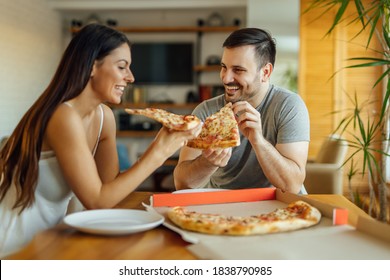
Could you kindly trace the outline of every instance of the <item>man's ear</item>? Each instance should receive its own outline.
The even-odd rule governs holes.
[[[273,67],[271,63],[267,63],[262,69],[263,74],[262,77],[262,82],[265,82],[269,80],[271,75],[273,71]]]

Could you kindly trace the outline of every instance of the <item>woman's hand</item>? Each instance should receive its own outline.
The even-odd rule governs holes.
[[[203,124],[199,124],[198,126],[190,130],[186,131],[178,131],[166,128],[167,127],[162,127],[155,138],[153,143],[154,149],[157,149],[165,159],[169,158],[171,156],[179,149],[184,146],[187,142],[189,140],[197,137],[201,131],[202,125]]]

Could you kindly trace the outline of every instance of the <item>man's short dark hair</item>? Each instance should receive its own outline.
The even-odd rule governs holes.
[[[275,39],[266,31],[262,29],[256,28],[244,28],[235,31],[229,35],[223,44],[223,47],[229,48],[233,48],[241,46],[250,45],[255,46],[256,56],[259,61],[259,68],[261,68],[270,62],[274,66],[275,62],[276,52],[276,46]]]

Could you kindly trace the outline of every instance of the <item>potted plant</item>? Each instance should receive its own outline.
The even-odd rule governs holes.
[[[344,164],[349,163],[351,167],[348,176],[349,180],[358,173],[354,164],[354,158],[361,154],[363,160],[362,169],[359,173],[368,174],[368,180],[370,196],[370,213],[376,201],[378,201],[379,211],[378,220],[383,221],[388,221],[388,201],[386,180],[387,176],[386,172],[389,158],[389,106],[390,84],[388,80],[390,73],[390,59],[389,16],[390,0],[373,0],[369,1],[359,0],[352,1],[348,0],[313,0],[305,11],[305,13],[309,12],[314,9],[322,9],[321,16],[334,8],[335,14],[334,20],[326,34],[331,34],[340,23],[349,24],[360,22],[361,30],[355,35],[357,36],[364,31],[368,31],[369,35],[367,41],[366,49],[375,35],[379,41],[382,48],[382,50],[375,50],[381,54],[381,58],[373,57],[353,57],[349,59],[354,64],[345,68],[382,67],[383,72],[379,79],[373,82],[373,88],[381,83],[386,83],[385,91],[381,97],[380,112],[374,117],[362,117],[365,113],[369,101],[359,102],[355,96],[350,98],[353,105],[350,111],[345,115],[337,126],[336,131],[340,134],[348,133],[350,137],[347,142],[352,151],[351,155],[347,159]],[[350,199],[356,203],[360,196],[355,193]],[[354,9],[353,17],[346,13],[347,9]],[[376,144],[377,140],[381,142],[380,149]],[[351,186],[348,187],[353,191]]]

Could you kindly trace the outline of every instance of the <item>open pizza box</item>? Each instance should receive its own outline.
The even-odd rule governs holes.
[[[348,224],[348,212],[344,209],[339,209],[327,204],[302,196],[283,192],[273,188],[263,189],[227,190],[213,190],[208,189],[160,194],[154,194],[151,198],[150,205],[144,205],[148,211],[157,212],[165,217],[164,226],[181,235],[184,240],[191,243],[187,248],[195,255],[201,259],[326,259],[330,260],[353,259],[390,259],[390,226],[370,218],[359,217],[356,228]],[[302,200],[317,208],[323,214],[320,223],[308,228],[287,232],[248,236],[233,236],[202,234],[181,229],[170,221],[166,214],[170,207],[177,206],[184,206],[190,210],[205,213],[217,213],[234,216],[248,216],[253,214],[268,213],[278,208],[284,208],[288,204],[298,200]]]

